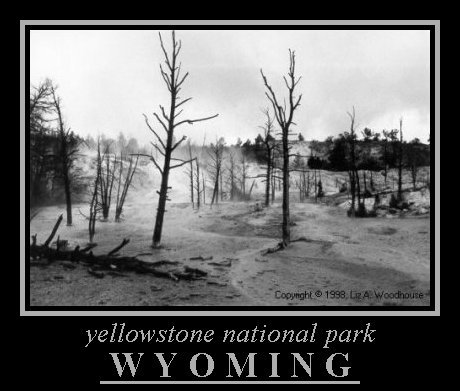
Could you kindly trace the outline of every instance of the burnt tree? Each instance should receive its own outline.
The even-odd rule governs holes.
[[[167,113],[164,107],[160,105],[160,114],[154,113],[155,118],[161,126],[166,134],[166,139],[162,138],[159,134],[150,124],[147,116],[144,114],[146,124],[149,129],[155,136],[158,143],[153,145],[163,158],[163,168],[152,155],[143,155],[149,157],[161,175],[161,180],[155,225],[152,240],[152,247],[157,249],[160,245],[165,211],[168,198],[168,192],[170,188],[168,184],[170,171],[174,169],[190,163],[190,160],[185,160],[174,158],[173,153],[176,149],[187,137],[184,136],[174,143],[174,133],[176,128],[184,124],[192,125],[197,122],[208,120],[217,117],[218,114],[208,117],[196,119],[191,119],[177,120],[184,110],[180,107],[193,98],[181,99],[179,96],[182,86],[189,74],[188,72],[181,76],[181,64],[178,60],[181,49],[181,40],[177,41],[173,30],[172,35],[172,48],[169,54],[159,33],[160,45],[164,55],[165,70],[160,63],[160,72],[163,79],[170,94],[170,101],[169,112]],[[178,162],[174,164],[170,162]]]
[[[68,226],[72,226],[72,210],[71,187],[71,171],[74,163],[75,155],[78,151],[78,141],[71,129],[66,127],[62,112],[62,103],[61,98],[56,94],[57,87],[51,84],[50,91],[51,89],[52,105],[57,117],[57,130],[59,142],[58,155],[57,157],[60,165],[59,177],[62,179],[64,188],[66,205],[66,217]]]
[[[265,147],[266,157],[266,163],[265,186],[265,206],[268,207],[270,203],[270,192],[272,172],[273,161],[274,137],[272,136],[274,119],[270,114],[269,108],[262,110],[266,117],[265,123],[261,127],[264,132],[264,136],[263,143]]]
[[[301,78],[296,78],[295,73],[295,52],[289,50],[290,63],[288,76],[283,78],[288,91],[288,105],[284,104],[280,104],[273,89],[268,82],[261,68],[261,73],[266,90],[265,94],[273,106],[274,114],[281,131],[282,140],[283,178],[283,198],[282,207],[283,211],[282,232],[282,241],[279,247],[284,247],[288,245],[290,241],[290,221],[289,198],[290,177],[289,172],[289,139],[291,126],[296,124],[293,121],[295,110],[299,107],[302,96],[301,93],[297,98],[295,95],[295,89]]]

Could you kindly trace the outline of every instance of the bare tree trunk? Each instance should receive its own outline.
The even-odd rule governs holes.
[[[190,192],[191,198],[192,210],[194,207],[194,177],[193,160],[191,146],[190,142],[188,142],[188,147],[190,163],[189,173],[190,179]]]
[[[131,157],[129,164],[128,170],[125,181],[122,186],[122,177],[120,171],[119,191],[121,186],[122,188],[121,196],[119,199],[117,198],[115,221],[118,222],[120,221],[122,212],[123,212],[123,207],[130,187],[132,182],[133,177],[136,171],[139,157],[137,157],[135,162],[133,166],[133,160]],[[122,166],[121,164],[120,169],[121,171]]]
[[[355,122],[355,109],[353,105],[352,113],[348,112],[347,114],[349,115],[351,123],[350,124],[350,134],[349,138],[350,148],[351,166],[349,169],[350,184],[351,200],[351,205],[350,216],[355,218],[356,212],[356,180],[359,184],[359,179],[357,176],[356,166],[355,147],[355,128],[354,130]],[[359,203],[359,194],[358,196],[358,205]]]
[[[264,131],[264,141],[266,153],[266,159],[267,163],[265,179],[266,183],[265,184],[265,206],[268,207],[270,203],[270,191],[272,164],[273,164],[272,151],[273,147],[272,142],[272,138],[271,132],[272,134],[274,118],[271,117],[269,109],[268,108],[262,111],[266,115],[266,120],[265,125],[261,127]]]
[[[289,129],[283,129],[283,134],[282,138],[283,146],[283,192],[282,205],[283,211],[282,232],[282,236],[283,244],[285,245],[289,244],[290,240],[290,219],[289,196],[290,175],[289,168],[289,156],[288,133]]]
[[[230,201],[234,201],[235,193],[235,172],[236,168],[235,157],[233,153],[230,153],[229,159],[230,165],[228,169],[229,173],[230,187]]]
[[[96,231],[95,231],[97,215],[99,206],[99,201],[98,197],[99,193],[99,183],[101,179],[102,164],[102,160],[100,150],[100,139],[98,139],[97,150],[96,170],[96,174],[94,182],[94,186],[91,198],[89,212],[89,221],[88,226],[89,238],[89,242],[93,244],[93,239]]]
[[[221,178],[222,172],[222,164],[223,158],[224,144],[223,139],[218,139],[215,144],[211,143],[211,152],[208,153],[212,161],[211,166],[214,183],[213,195],[212,196],[211,205],[218,203],[219,199],[219,189],[222,193],[221,185],[222,186]]]
[[[292,125],[294,113],[300,104],[302,96],[294,97],[294,90],[301,78],[296,79],[295,74],[295,52],[289,50],[290,58],[290,65],[288,75],[284,80],[289,93],[289,106],[279,104],[275,93],[261,70],[261,74],[266,88],[266,95],[273,107],[276,119],[281,129],[282,135],[283,163],[283,189],[282,208],[283,212],[282,227],[282,238],[281,247],[286,247],[289,243],[291,238],[290,231],[290,220],[289,197],[290,181],[289,152],[290,148],[289,144],[290,126]]]
[[[222,202],[224,200],[223,183],[223,176],[222,171],[223,171],[221,168],[220,173],[220,198]]]
[[[105,176],[101,172],[100,185],[101,189],[100,194],[103,219],[108,220],[111,205],[113,185],[114,184],[116,167],[116,156],[114,156],[112,167],[111,166],[110,156],[108,146],[107,146],[104,153],[105,161]]]
[[[55,87],[51,85],[51,91],[53,99],[53,105],[57,115],[58,125],[58,131],[60,142],[60,149],[59,154],[61,165],[66,204],[66,211],[67,225],[70,226],[72,225],[72,211],[71,188],[69,171],[70,167],[70,163],[68,145],[68,136],[70,132],[70,129],[66,131],[62,114],[61,109],[61,103],[60,99],[56,94]]]
[[[199,162],[197,158],[195,162],[196,164],[196,174],[195,178],[196,184],[196,192],[197,196],[196,199],[197,209],[199,209],[201,205],[201,194],[202,192],[200,180],[200,173]]]
[[[205,178],[203,175],[203,203],[205,206],[206,202],[206,189],[205,182]]]
[[[170,105],[169,114],[167,115],[164,107],[160,105],[161,117],[156,113],[153,114],[167,134],[166,141],[163,141],[158,134],[150,125],[146,116],[144,115],[147,126],[157,139],[160,145],[154,144],[155,149],[164,157],[163,168],[158,164],[153,155],[143,155],[149,157],[161,174],[161,180],[155,225],[152,240],[152,247],[157,249],[160,245],[165,211],[170,187],[168,186],[170,170],[184,165],[190,163],[190,160],[184,160],[171,157],[174,151],[186,138],[184,135],[178,142],[174,143],[174,129],[183,124],[190,124],[215,118],[217,115],[209,117],[197,119],[188,119],[177,122],[177,118],[183,111],[178,108],[191,99],[189,98],[181,100],[178,95],[181,90],[181,87],[188,75],[181,76],[181,64],[177,62],[181,47],[181,41],[176,41],[174,30],[172,33],[172,49],[170,55],[165,49],[162,38],[160,33],[160,44],[164,55],[167,72],[164,71],[160,63],[160,68],[161,74],[170,94]],[[171,166],[171,160],[181,162]]]
[[[403,140],[402,125],[403,121],[401,117],[400,122],[400,138],[399,143],[400,143],[399,147],[399,151],[398,158],[399,158],[398,165],[398,201],[402,201],[403,196],[402,195],[402,177],[403,157]]]

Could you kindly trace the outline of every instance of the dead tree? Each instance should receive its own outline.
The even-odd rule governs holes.
[[[71,129],[66,127],[62,113],[62,105],[61,98],[56,94],[57,87],[52,84],[50,88],[52,99],[52,104],[57,117],[57,121],[59,144],[58,158],[61,169],[59,175],[63,181],[66,204],[66,211],[67,225],[72,226],[72,210],[71,187],[71,171],[74,163],[75,155],[78,151],[78,142]]]
[[[171,279],[176,282],[183,280],[188,281],[202,279],[209,274],[205,271],[197,268],[193,268],[186,265],[178,266],[173,269],[165,270],[158,269],[159,266],[168,265],[176,265],[178,262],[166,260],[162,260],[155,262],[141,260],[136,256],[128,256],[120,255],[119,251],[129,243],[130,239],[124,238],[122,242],[106,254],[96,255],[91,250],[98,245],[92,243],[82,248],[78,245],[72,250],[63,245],[68,241],[57,239],[55,249],[49,246],[58,229],[62,219],[62,214],[55,224],[52,232],[44,244],[40,245],[37,244],[37,235],[32,235],[32,242],[30,246],[30,264],[32,265],[39,259],[42,263],[45,259],[49,265],[55,262],[63,261],[70,262],[76,267],[77,264],[88,267],[87,271],[91,275],[97,278],[104,278],[105,274],[118,275],[125,272],[132,272],[144,275],[151,275],[155,277]]]
[[[181,76],[181,64],[178,59],[181,48],[181,41],[176,41],[175,33],[173,30],[172,35],[172,48],[169,55],[164,45],[161,35],[159,35],[161,48],[164,54],[166,69],[160,64],[160,72],[170,94],[170,102],[169,113],[167,113],[164,107],[160,105],[160,115],[154,112],[154,116],[166,133],[166,139],[162,138],[159,134],[150,124],[147,116],[144,114],[146,124],[149,129],[155,136],[158,142],[153,145],[163,158],[163,168],[152,155],[141,155],[149,157],[161,175],[161,181],[160,190],[158,191],[159,197],[155,224],[152,241],[152,247],[157,248],[160,246],[166,203],[168,199],[169,183],[169,175],[171,170],[190,163],[190,160],[184,160],[172,157],[173,153],[177,148],[187,138],[184,136],[174,143],[174,133],[177,128],[184,124],[192,125],[197,122],[208,120],[217,117],[218,114],[208,117],[196,119],[191,119],[177,120],[183,111],[180,107],[193,98],[181,99],[178,95],[184,82],[189,74],[188,72]],[[177,163],[171,165],[172,161]]]
[[[355,217],[356,213],[356,200],[357,188],[358,190],[358,205],[360,202],[360,195],[359,178],[357,170],[356,159],[356,143],[355,120],[356,118],[354,105],[351,113],[347,112],[350,119],[350,133],[348,136],[348,140],[350,148],[350,166],[348,169],[350,185],[351,203],[350,214],[349,212],[350,217]],[[316,188],[315,191],[316,194]]]
[[[104,164],[102,169],[101,176],[99,183],[100,189],[100,202],[102,210],[103,219],[108,220],[112,199],[112,192],[116,175],[116,165],[117,161],[115,155],[112,160],[109,151],[110,146],[106,146],[104,153]]]
[[[222,137],[215,142],[210,144],[210,151],[207,152],[211,160],[210,165],[210,172],[212,179],[214,183],[213,192],[211,202],[211,207],[214,203],[218,203],[219,195],[219,189],[221,185],[222,166],[223,158],[224,147],[225,143]]]
[[[90,243],[93,243],[93,239],[96,231],[95,231],[97,216],[100,210],[100,204],[99,195],[100,183],[102,172],[102,158],[100,148],[100,139],[98,139],[97,146],[96,170],[93,188],[92,191],[89,208],[88,226],[89,240]]]
[[[248,178],[248,175],[249,165],[247,162],[245,155],[243,153],[241,160],[241,171],[240,184],[243,201],[247,199],[246,188],[246,182]]]
[[[273,160],[274,138],[272,135],[273,129],[274,118],[270,116],[270,112],[268,108],[262,110],[266,117],[266,120],[263,126],[261,126],[264,132],[264,137],[263,142],[265,147],[266,155],[266,161],[265,188],[265,206],[268,207],[270,203],[270,192]]]
[[[236,173],[237,167],[236,163],[235,154],[231,152],[229,154],[229,158],[228,160],[229,164],[227,168],[228,174],[228,182],[230,190],[230,201],[234,201],[237,188],[236,183]]]
[[[194,166],[193,162],[192,149],[190,141],[188,141],[188,143],[187,147],[188,147],[190,166],[189,164],[188,174],[190,182],[190,193],[192,208],[193,209],[195,205],[194,194]]]
[[[276,177],[275,171],[280,169],[275,164],[276,162],[275,155],[273,152],[271,167],[272,165],[271,176],[271,203],[273,204],[275,200],[276,196]]]
[[[403,158],[403,137],[402,126],[403,120],[401,117],[399,122],[400,126],[399,133],[399,143],[398,164],[398,188],[397,197],[398,201],[402,201],[403,197],[402,190],[402,180]]]
[[[139,157],[137,156],[135,161],[131,155],[129,162],[128,170],[123,182],[122,170],[123,172],[123,156],[121,156],[119,167],[119,175],[117,197],[116,201],[115,218],[115,222],[120,222],[124,204],[130,187],[132,182],[133,177],[136,171]]]
[[[219,179],[220,185],[219,183],[220,196],[220,200],[223,201],[224,201],[224,194],[223,179],[224,167],[221,167],[221,169],[219,175]]]
[[[206,202],[206,179],[203,173],[202,184],[203,199],[203,203],[205,206]]]
[[[201,205],[201,200],[202,194],[204,190],[201,185],[200,172],[200,167],[199,160],[200,159],[196,158],[195,163],[196,163],[196,167],[195,184],[194,184],[196,195],[196,203],[197,209],[199,209]]]
[[[48,150],[46,141],[47,135],[50,131],[48,124],[48,117],[52,110],[51,97],[51,81],[48,79],[36,87],[32,87],[29,102],[29,120],[30,152],[29,168],[30,176],[30,201],[32,205],[37,204],[40,200],[45,187],[44,185],[46,176],[51,170],[48,163],[50,159],[48,155]]]
[[[195,182],[194,186],[196,197],[196,201],[197,209],[199,209],[201,205],[201,199],[203,199],[203,204],[205,204],[205,187],[204,178],[205,177],[201,178],[201,168],[199,158],[201,158],[205,145],[205,141],[204,139],[203,144],[199,154],[197,152],[197,155],[195,159],[196,167],[195,171],[196,173],[195,178]]]
[[[283,167],[283,201],[282,206],[283,210],[282,233],[282,241],[279,247],[283,248],[289,244],[290,240],[290,221],[289,198],[290,177],[289,174],[289,138],[291,125],[295,125],[293,119],[295,110],[299,107],[302,95],[295,97],[295,89],[301,78],[296,79],[295,72],[295,52],[289,49],[290,61],[288,76],[283,78],[288,91],[288,106],[280,104],[273,89],[268,82],[261,68],[261,73],[266,90],[266,95],[273,107],[277,122],[281,129],[282,143]]]

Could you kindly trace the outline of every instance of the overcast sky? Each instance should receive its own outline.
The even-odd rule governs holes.
[[[193,97],[192,101],[187,104],[181,118],[194,118],[219,114],[218,118],[193,125],[184,125],[177,129],[177,137],[185,135],[200,144],[205,134],[207,141],[213,141],[218,136],[224,136],[230,144],[240,137],[243,141],[256,136],[264,119],[261,108],[268,105],[260,73],[261,67],[279,96],[285,96],[286,90],[282,78],[289,66],[288,48],[296,50],[297,74],[303,76],[297,90],[303,94],[302,103],[295,117],[297,128],[307,139],[321,139],[348,130],[349,124],[346,111],[355,105],[359,129],[366,127],[379,131],[398,127],[399,117],[403,117],[406,140],[417,137],[424,141],[428,139],[430,118],[429,53],[429,31],[182,31],[175,33],[182,42],[181,60],[183,69],[190,73],[181,93],[182,98]],[[137,138],[142,144],[152,140],[152,135],[145,126],[142,113],[148,114],[154,123],[152,114],[160,105],[169,106],[168,92],[159,72],[159,62],[163,60],[157,31],[31,31],[30,50],[30,75],[32,85],[48,77],[60,86],[59,92],[63,100],[66,119],[73,130],[82,135],[103,133],[114,138],[121,131]],[[171,44],[169,31],[161,31],[167,47]]]

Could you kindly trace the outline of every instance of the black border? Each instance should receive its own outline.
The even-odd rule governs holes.
[[[426,30],[430,31],[430,170],[431,202],[435,205],[435,195],[432,191],[435,180],[434,159],[435,137],[435,25],[418,25],[220,25],[80,25],[25,25],[25,76],[24,107],[28,107],[29,103],[28,99],[30,82],[30,30],[162,30],[166,29],[185,30]],[[375,311],[381,312],[394,311],[435,311],[436,294],[435,289],[435,209],[430,207],[430,306],[286,306],[147,306],[103,306],[30,306],[30,263],[26,261],[25,302],[25,311],[56,311],[89,311],[93,312],[106,311],[187,311],[193,312],[206,311],[282,311],[297,312],[320,311],[360,311],[364,312]],[[30,236],[30,230],[29,215],[30,211],[29,188],[29,182],[30,171],[26,169],[25,177],[26,205],[28,211],[25,215],[25,228],[26,238]],[[26,159],[30,163],[30,151],[26,145],[25,152]],[[26,246],[25,252],[26,260],[30,258],[30,248]],[[25,131],[25,142],[30,143],[29,134]],[[25,125],[27,122],[27,109],[24,114]]]

